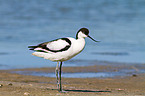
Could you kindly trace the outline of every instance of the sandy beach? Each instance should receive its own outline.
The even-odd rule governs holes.
[[[138,74],[134,74],[127,76],[119,76],[111,78],[62,78],[63,90],[67,91],[65,92],[67,93],[59,93],[57,90],[56,82],[56,78],[37,76],[22,75],[14,73],[11,72],[18,71],[35,71],[40,72],[38,71],[49,72],[54,72],[55,68],[31,68],[27,69],[21,69],[5,70],[1,70],[0,73],[0,96],[49,96],[97,96],[145,96],[145,73]],[[144,68],[145,67],[133,66],[125,65],[113,66],[107,65],[109,66],[101,65],[93,65],[95,66],[77,67],[63,67],[63,72],[98,72],[102,70],[110,71],[110,70],[115,72],[123,68],[133,69],[134,70],[138,71],[142,68]]]

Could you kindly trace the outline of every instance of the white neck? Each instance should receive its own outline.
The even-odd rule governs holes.
[[[84,49],[85,45],[85,38],[78,38],[74,44],[75,44],[73,50],[74,48],[74,50],[77,54],[76,55],[82,51]]]
[[[77,36],[78,39],[88,37],[80,31]]]

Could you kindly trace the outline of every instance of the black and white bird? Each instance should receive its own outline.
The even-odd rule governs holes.
[[[69,60],[70,59],[78,54],[84,49],[85,45],[85,38],[88,37],[94,41],[96,42],[100,42],[93,39],[93,38],[89,36],[89,30],[86,28],[82,28],[77,32],[76,37],[76,38],[69,37],[57,39],[49,42],[45,42],[37,45],[38,46],[31,46],[27,47],[31,49],[28,50],[33,50],[35,51],[32,55],[40,57],[44,57],[42,58],[47,59],[52,61],[56,61],[57,62],[56,71],[55,69],[57,81],[57,86],[59,91],[62,92],[61,79],[61,74],[62,62],[65,61]],[[60,61],[60,66],[59,64]],[[59,77],[58,75],[59,72]]]

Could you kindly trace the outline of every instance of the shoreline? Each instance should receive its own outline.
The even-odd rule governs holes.
[[[99,73],[102,74],[103,79],[104,78],[108,78],[109,77],[113,78],[117,77],[130,76],[137,75],[143,73],[145,73],[145,64],[134,64],[122,63],[106,62],[96,62],[96,64],[88,66],[82,66],[66,67],[67,66],[62,67],[62,75],[65,74],[65,76],[63,77],[68,78],[101,78],[101,76],[102,75],[98,76],[97,76]],[[44,67],[40,68],[30,68],[18,69],[2,70],[4,71],[12,73],[15,73],[23,75],[41,76],[48,77],[55,77],[55,67]],[[85,77],[81,76],[83,77],[77,77],[77,73],[79,75],[85,75],[86,72],[86,76]],[[87,75],[96,75],[96,76],[92,77],[94,76],[89,77],[89,76],[87,77]],[[76,77],[74,76],[72,75],[76,75]],[[105,76],[107,77],[103,76],[103,75],[107,75]],[[69,75],[68,77],[66,76]],[[110,73],[110,77],[109,75]]]
[[[23,74],[12,73],[12,71],[29,71],[44,72],[48,73],[50,72],[54,72],[55,68],[56,67],[51,67],[53,68],[34,68],[20,69],[4,70],[0,70],[0,96],[10,96],[8,95],[15,96],[54,96],[58,95],[65,96],[95,96],[93,95],[102,96],[136,96],[134,95],[140,96],[144,96],[145,94],[145,86],[144,88],[145,80],[145,73],[133,74],[132,74],[128,76],[119,76],[111,78],[62,78],[62,85],[64,90],[68,92],[64,93],[59,93],[57,90],[56,82],[56,78],[40,76],[22,75]],[[72,73],[79,72],[99,72],[104,71],[108,72],[110,71],[115,72],[125,68],[128,69],[132,69],[136,71],[141,71],[139,70],[144,69],[144,67],[136,65],[132,67],[132,66],[124,64],[125,65],[118,65],[118,66],[108,64],[110,65],[98,65],[79,67],[63,67],[63,72],[68,72]]]

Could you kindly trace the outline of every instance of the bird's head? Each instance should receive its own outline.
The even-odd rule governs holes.
[[[97,41],[90,36],[89,35],[89,30],[86,28],[82,28],[77,32],[76,37],[76,39],[89,37],[91,39],[96,42],[100,42],[101,41]]]

